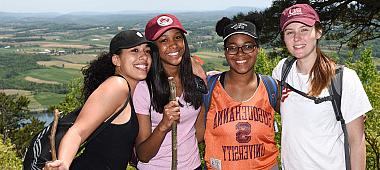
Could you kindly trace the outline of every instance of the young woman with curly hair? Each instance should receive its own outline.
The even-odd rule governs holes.
[[[141,32],[132,30],[119,32],[111,41],[109,53],[103,53],[95,60],[91,62],[87,68],[83,70],[84,78],[84,84],[83,95],[86,101],[75,122],[71,128],[67,131],[60,144],[58,154],[58,161],[47,162],[44,169],[106,169],[125,170],[128,164],[134,146],[134,142],[139,130],[138,121],[133,106],[131,96],[135,89],[136,84],[141,80],[145,79],[151,65],[151,57],[158,54],[154,50],[154,46],[145,38]],[[97,128],[118,111],[121,111],[119,115],[91,141],[86,146],[85,150],[80,156],[75,158],[75,156],[80,146]]]

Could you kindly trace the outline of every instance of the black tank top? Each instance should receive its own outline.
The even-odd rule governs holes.
[[[130,161],[134,146],[134,141],[138,134],[139,126],[135,110],[134,109],[131,94],[129,96],[129,102],[131,106],[131,117],[129,121],[123,124],[111,124],[107,127],[91,141],[87,145],[83,153],[79,157],[75,158],[73,162],[70,167],[70,169],[87,170],[93,169],[100,170],[125,170],[129,161]]]

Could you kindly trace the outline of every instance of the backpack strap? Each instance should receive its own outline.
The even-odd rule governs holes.
[[[342,130],[344,134],[344,144],[345,158],[346,170],[350,170],[351,168],[350,158],[349,147],[348,134],[345,121],[342,114],[341,109],[342,86],[343,71],[344,67],[345,66],[339,65],[338,65],[335,74],[335,76],[332,81],[330,86],[329,87],[329,92],[333,99],[332,102],[333,107],[334,111],[337,121],[340,121],[341,123]]]
[[[333,98],[332,102],[333,102],[334,109],[337,121],[341,121],[343,118],[341,111],[341,104],[342,86],[342,82],[343,72],[344,66],[338,65],[335,73],[335,77],[332,79],[331,86],[329,86],[329,92],[330,94]]]
[[[284,90],[286,83],[286,79],[290,71],[293,64],[296,60],[296,58],[291,56],[287,58],[284,63],[282,67],[280,83],[280,87],[279,100],[281,102],[283,90]],[[281,114],[280,111],[280,109],[277,110],[279,110],[278,113]]]
[[[260,76],[264,84],[268,94],[268,98],[272,107],[275,111],[279,113],[279,108],[277,107],[278,101],[279,92],[278,90],[278,86],[276,82],[271,76],[261,75]]]
[[[323,97],[319,97],[311,96],[297,89],[296,89],[287,83],[285,83],[285,87],[286,87],[299,94],[306,98],[307,98],[314,101],[315,104],[319,104],[326,101],[331,101],[333,100],[333,96],[331,95]]]
[[[122,107],[115,113],[103,124],[101,124],[101,126],[96,129],[86,141],[86,143],[82,144],[79,150],[83,149],[87,144],[91,141],[99,134],[108,126],[109,126],[114,119],[124,110],[130,101],[132,97],[131,96],[131,88],[129,83],[123,76],[119,75],[115,75],[115,76],[122,77],[127,82],[129,90],[128,95],[128,97],[126,101]]]
[[[281,91],[286,87],[299,94],[309,99],[313,100],[315,104],[318,104],[326,101],[330,101],[333,100],[332,95],[320,98],[319,97],[311,96],[297,89],[296,89],[287,83],[286,84],[286,79],[292,67],[292,66],[296,60],[296,58],[294,57],[288,57],[285,61],[282,68],[281,79],[280,86],[281,84]]]
[[[206,125],[206,122],[207,114],[209,110],[211,100],[212,96],[212,92],[215,86],[218,79],[222,73],[219,73],[214,75],[208,76],[207,77],[207,85],[208,89],[206,94],[203,95],[203,103],[205,108],[204,115],[204,125]]]
[[[281,93],[285,85],[286,79],[290,71],[292,66],[296,60],[296,58],[294,57],[288,57],[285,61],[282,67],[281,78],[280,82],[281,88]]]

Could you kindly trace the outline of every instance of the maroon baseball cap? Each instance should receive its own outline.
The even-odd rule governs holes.
[[[282,12],[280,20],[280,28],[282,32],[286,26],[293,22],[299,22],[309,26],[313,26],[317,21],[320,22],[320,21],[319,17],[317,13],[310,5],[306,4],[296,4],[292,6],[287,8]]]
[[[164,32],[172,28],[176,28],[179,29],[185,33],[187,33],[180,22],[174,15],[168,14],[161,14],[151,19],[147,24],[145,30],[145,35],[148,40],[153,41],[160,37]]]

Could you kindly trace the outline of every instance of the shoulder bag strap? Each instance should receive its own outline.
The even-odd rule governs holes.
[[[341,106],[342,88],[342,84],[343,72],[344,66],[339,65],[336,70],[336,72],[335,76],[331,82],[331,86],[329,88],[329,92],[331,96],[333,96],[332,104],[337,121],[340,121],[341,123],[342,130],[344,134],[344,144],[345,158],[346,170],[350,170],[351,169],[350,156],[349,145],[347,127],[346,129],[346,124],[341,111]]]
[[[86,141],[86,143],[81,146],[84,146],[80,148],[82,148],[84,147],[91,141],[99,134],[108,126],[109,126],[114,119],[125,109],[129,102],[131,98],[131,90],[129,82],[122,76],[120,75],[114,75],[120,77],[121,77],[126,80],[127,84],[128,84],[129,92],[128,97],[122,108],[121,108],[106,121],[106,122],[96,129]]]

